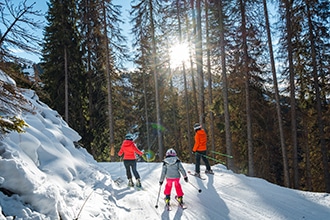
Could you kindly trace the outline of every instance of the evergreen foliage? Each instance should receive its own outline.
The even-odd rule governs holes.
[[[70,0],[61,1],[51,0],[49,3],[49,9],[46,17],[48,24],[45,29],[43,48],[42,65],[44,72],[41,76],[44,85],[43,89],[48,95],[46,100],[44,96],[43,101],[48,104],[51,108],[56,109],[68,123],[68,124],[82,135],[86,133],[85,131],[86,117],[84,113],[87,104],[86,95],[87,95],[85,87],[86,83],[86,76],[82,61],[81,42],[77,25],[78,18],[76,1]],[[67,119],[64,112],[68,112],[68,117]]]
[[[0,140],[8,133],[12,132],[12,131],[20,133],[24,132],[24,128],[29,126],[18,116],[25,112],[29,111],[28,106],[29,104],[25,98],[21,96],[15,85],[1,81],[0,82],[0,136]],[[5,74],[2,72],[1,70],[1,74]]]

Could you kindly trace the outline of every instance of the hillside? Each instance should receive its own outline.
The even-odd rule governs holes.
[[[19,219],[30,220],[47,219],[51,220],[58,219],[66,220],[79,219],[87,220],[104,219],[207,219],[312,219],[318,220],[330,218],[330,194],[307,192],[289,189],[272,184],[264,180],[233,173],[222,165],[216,165],[212,167],[215,172],[215,176],[205,176],[207,180],[201,180],[189,175],[189,183],[181,182],[185,193],[184,200],[189,208],[182,210],[173,204],[173,210],[169,212],[164,210],[163,193],[163,187],[159,188],[158,180],[160,175],[161,163],[138,163],[138,170],[142,178],[143,190],[139,191],[126,187],[126,181],[124,168],[122,162],[104,163],[97,163],[86,150],[74,144],[81,138],[79,134],[70,128],[56,112],[40,101],[34,91],[22,89],[21,92],[30,104],[24,107],[29,107],[31,111],[20,115],[29,126],[24,133],[20,134],[13,132],[3,138],[0,145],[0,220]],[[183,163],[186,170],[193,170],[194,164]],[[0,79],[12,82],[8,77],[4,77],[0,71]],[[113,181],[119,178],[124,181],[119,186]],[[159,190],[161,191],[157,210],[155,207]],[[203,190],[200,194],[197,189]]]

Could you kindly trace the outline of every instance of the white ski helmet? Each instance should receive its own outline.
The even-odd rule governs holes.
[[[202,126],[198,123],[194,124],[194,129],[195,131],[199,129],[201,129]]]
[[[167,150],[166,155],[167,156],[176,156],[176,151],[172,148],[171,148]]]

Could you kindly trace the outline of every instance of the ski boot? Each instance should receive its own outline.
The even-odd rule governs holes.
[[[178,201],[180,205],[181,205],[185,204],[183,202],[183,198],[184,197],[181,196],[177,197],[177,201]]]
[[[214,175],[214,172],[211,170],[207,170],[206,169],[205,174],[210,174]]]
[[[136,183],[136,187],[139,187],[140,189],[141,185],[140,179],[137,179]]]
[[[170,205],[170,195],[166,195],[165,200],[166,205]]]
[[[133,183],[132,179],[129,179],[128,184],[129,187],[134,187],[134,183]]]
[[[195,176],[201,178],[201,177],[200,173],[195,172],[197,173],[193,174]]]

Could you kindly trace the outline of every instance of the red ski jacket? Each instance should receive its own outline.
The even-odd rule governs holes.
[[[118,156],[122,156],[124,153],[124,160],[134,160],[136,159],[136,155],[134,154],[143,155],[143,151],[142,153],[136,146],[135,143],[131,140],[124,140],[121,147],[120,151],[118,152]]]

